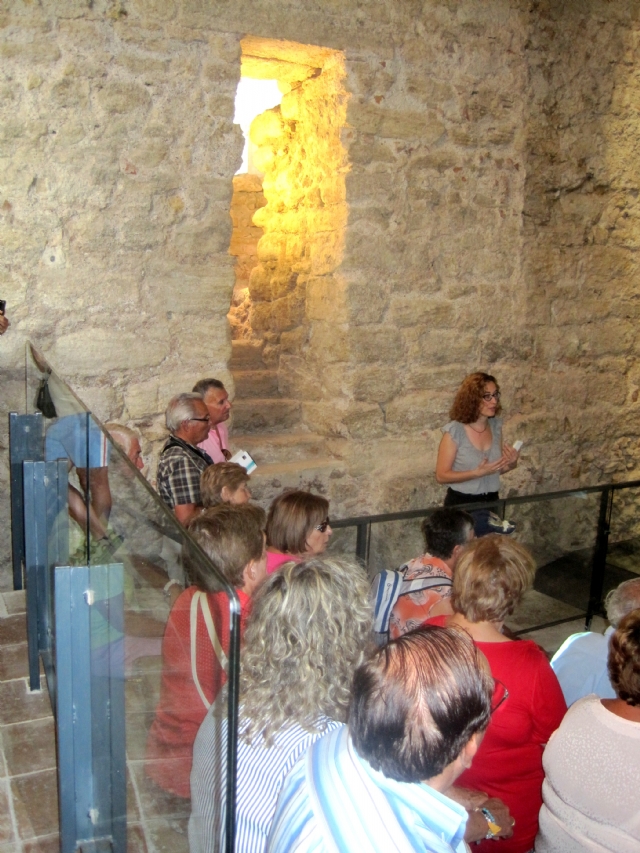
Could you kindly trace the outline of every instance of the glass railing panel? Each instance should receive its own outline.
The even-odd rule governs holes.
[[[614,587],[626,580],[630,580],[640,576],[640,488],[626,488],[613,491],[613,498],[605,579],[604,594]]]
[[[534,588],[526,594],[523,601],[514,614],[506,620],[507,627],[522,636],[532,636],[548,651],[554,652],[569,634],[583,630],[589,598],[593,558],[597,535],[600,501],[599,493],[579,493],[573,495],[506,504],[505,517],[516,526],[515,538],[533,553],[537,566]],[[542,625],[549,626],[531,635],[531,632]]]
[[[380,571],[388,569],[395,570],[405,563],[424,553],[424,539],[421,533],[421,518],[415,518],[382,522],[371,525],[369,541],[369,549],[368,570],[371,577]]]
[[[194,740],[211,704],[209,737],[217,749],[216,826],[220,837],[226,815],[228,726],[229,713],[237,704],[236,691],[228,689],[231,665],[236,683],[238,662],[230,625],[237,626],[238,598],[126,455],[94,416],[90,414],[40,354],[29,352],[28,399],[37,393],[42,376],[47,374],[58,416],[45,420],[45,459],[64,459],[69,473],[61,514],[49,527],[50,551],[58,555],[58,586],[69,590],[69,607],[62,601],[61,635],[66,649],[56,649],[54,623],[50,653],[53,662],[58,651],[88,667],[87,688],[77,699],[90,722],[92,769],[85,786],[89,803],[91,791],[111,810],[117,840],[127,838],[131,848],[188,851],[187,828],[191,808],[189,778]],[[75,622],[86,608],[87,625]],[[95,832],[108,831],[96,817]],[[47,582],[53,587],[54,568],[50,570]],[[207,592],[190,585],[195,579]],[[50,613],[53,623],[61,615]],[[216,840],[214,849],[224,849]]]

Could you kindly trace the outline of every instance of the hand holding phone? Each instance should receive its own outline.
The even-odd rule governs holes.
[[[513,445],[513,449],[517,452],[519,452],[523,446],[524,442],[521,440],[517,440]]]

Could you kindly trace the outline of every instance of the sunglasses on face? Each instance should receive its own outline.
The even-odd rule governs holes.
[[[326,532],[327,529],[330,525],[330,521],[328,517],[319,525],[315,526],[315,528],[314,529],[322,533]]]

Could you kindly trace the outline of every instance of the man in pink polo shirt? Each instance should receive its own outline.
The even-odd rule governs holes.
[[[229,417],[232,404],[229,400],[228,394],[222,382],[213,378],[206,378],[198,381],[192,391],[202,395],[210,417],[211,426],[207,438],[198,444],[199,448],[205,451],[215,463],[227,461],[231,458],[232,454],[228,447],[228,429],[225,423]]]

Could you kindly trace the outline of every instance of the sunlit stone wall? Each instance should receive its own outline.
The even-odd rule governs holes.
[[[348,166],[341,135],[346,119],[347,98],[343,87],[344,59],[339,53],[320,58],[322,66],[317,75],[296,84],[283,97],[281,106],[263,113],[251,125],[251,138],[255,145],[254,164],[264,172],[263,189],[267,203],[254,217],[254,223],[262,228],[264,233],[258,244],[258,263],[252,272],[249,290],[252,302],[251,323],[254,333],[266,340],[262,356],[266,364],[277,369],[281,392],[286,396],[305,401],[316,401],[321,397],[334,401],[340,395],[339,384],[330,384],[327,363],[333,360],[326,354],[327,328],[331,337],[336,322],[345,322],[342,281],[335,274],[342,260],[347,218],[345,176]]]

